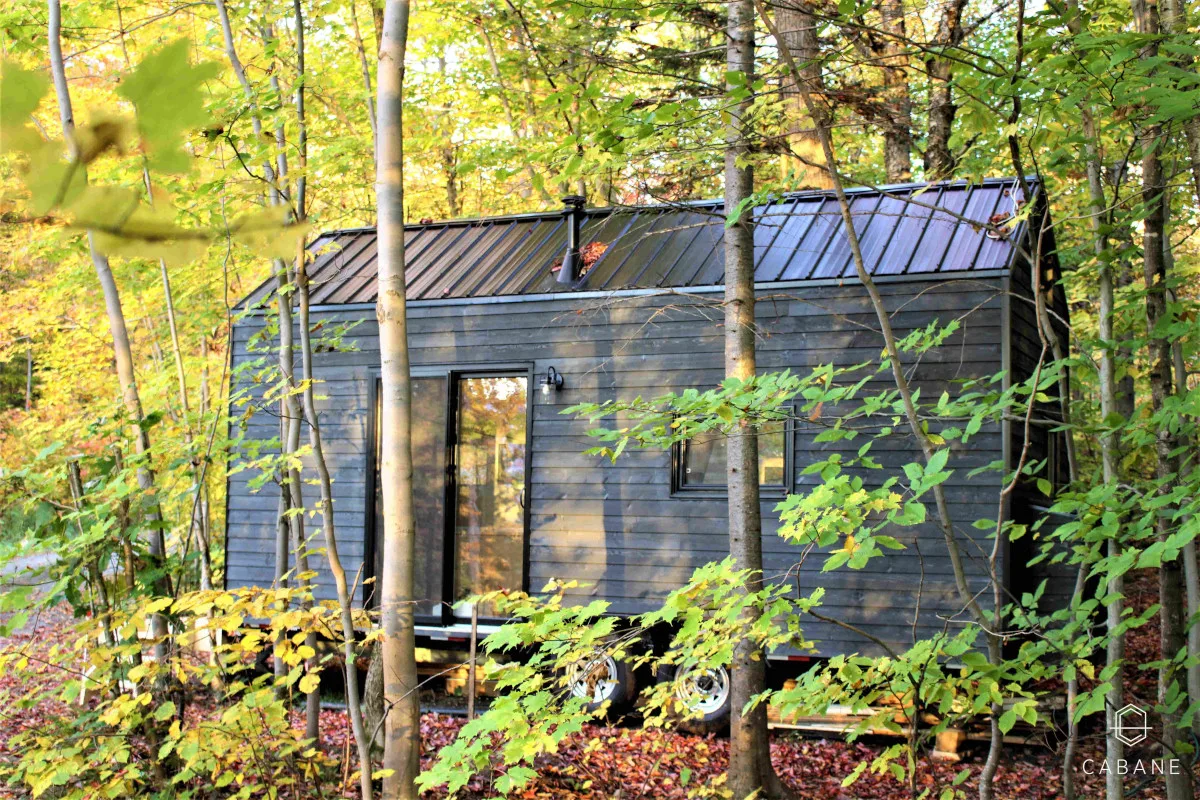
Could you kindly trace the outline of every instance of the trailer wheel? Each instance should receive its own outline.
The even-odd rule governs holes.
[[[672,693],[684,710],[678,716],[675,725],[681,731],[698,735],[722,732],[728,726],[732,707],[731,682],[728,670],[723,666],[710,668],[679,666],[661,668],[658,677],[659,681],[670,681],[673,685]]]
[[[587,709],[594,712],[607,702],[610,710],[622,710],[631,705],[636,696],[636,683],[633,669],[626,661],[615,658],[599,648],[589,657],[581,659],[568,670],[567,686],[572,696],[587,700]]]
[[[273,674],[273,648],[270,642],[255,653],[255,670],[258,675]]]

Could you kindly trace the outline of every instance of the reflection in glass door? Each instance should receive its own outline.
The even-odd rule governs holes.
[[[444,375],[412,375],[411,389],[412,411],[413,506],[415,529],[414,575],[414,612],[418,619],[440,621],[443,616],[447,463],[446,439],[448,402],[447,395],[448,378]],[[380,462],[376,458],[374,574],[377,580],[382,576],[383,525]],[[380,430],[376,425],[376,447],[379,448]]]
[[[413,471],[413,506],[415,530],[414,596],[418,600],[413,612],[419,617],[441,618],[442,614],[446,487],[446,447],[447,377],[441,376],[413,376],[411,385],[412,420],[411,424]]]
[[[500,589],[520,590],[523,586],[525,478],[526,470],[527,376],[462,376],[457,379],[458,420],[455,453],[455,495],[453,598],[455,602],[470,595]],[[478,607],[480,618],[498,616],[493,603]]]

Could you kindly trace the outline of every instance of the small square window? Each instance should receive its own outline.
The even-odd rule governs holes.
[[[726,462],[727,436],[718,430],[676,444],[673,455],[674,468],[673,491],[682,493],[699,492],[710,494],[724,494],[727,490]],[[766,493],[780,495],[791,489],[791,449],[792,437],[790,427],[786,421],[780,420],[762,425],[757,434],[759,461],[759,485]]]

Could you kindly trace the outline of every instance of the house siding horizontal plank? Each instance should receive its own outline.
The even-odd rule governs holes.
[[[715,386],[723,375],[719,296],[660,295],[431,306],[409,307],[410,356],[414,367],[459,364],[482,368],[495,363],[531,364],[537,376],[553,365],[565,378],[564,390],[546,399],[532,386],[529,588],[537,590],[551,577],[590,582],[571,594],[576,600],[608,599],[615,614],[647,611],[702,564],[722,557],[727,548],[724,500],[671,495],[669,455],[659,451],[627,452],[614,464],[581,453],[597,443],[586,434],[595,424],[560,414],[573,403],[657,396],[668,391]],[[365,569],[369,454],[372,409],[366,408],[379,365],[377,326],[370,309],[318,311],[312,316],[328,330],[338,323],[358,322],[345,338],[357,351],[315,354],[322,431],[334,478],[335,516],[344,565],[349,575]],[[939,530],[925,525],[899,531],[898,538],[921,546],[886,554],[862,571],[819,572],[824,554],[812,552],[796,571],[804,594],[821,585],[828,599],[824,612],[900,646],[911,639],[917,592],[922,597],[918,635],[943,629],[942,616],[958,614],[960,606]],[[842,366],[877,362],[883,343],[863,287],[849,284],[759,292],[759,370],[789,369],[802,373],[827,362]],[[897,334],[960,318],[960,328],[944,345],[911,364],[914,385],[939,394],[949,380],[992,376],[1001,370],[1002,299],[998,280],[955,280],[880,284]],[[228,586],[270,584],[278,489],[271,483],[251,492],[252,468],[229,477]],[[996,472],[968,479],[965,472],[1003,458],[1001,428],[988,425],[950,460],[958,471],[945,486],[975,589],[984,586],[986,570],[977,553],[991,549],[986,535],[970,527],[975,518],[995,516]],[[803,468],[836,452],[849,459],[868,438],[817,444],[818,423],[799,423],[792,453],[797,489],[817,482]],[[799,563],[801,549],[777,537],[776,499],[763,500],[766,574],[783,574]],[[918,457],[911,438],[898,434],[874,443],[871,453],[888,470],[852,470],[876,486],[906,461]],[[822,654],[873,651],[872,643],[839,627],[814,620],[803,629]],[[264,320],[250,315],[234,327],[234,366],[265,356],[247,345]],[[252,412],[243,431],[251,439],[271,439],[279,435],[275,408]],[[317,597],[332,599],[334,587],[322,557],[317,556]],[[888,390],[891,380],[885,372],[868,383],[863,393]],[[255,404],[265,390],[246,381],[246,399]],[[316,488],[305,486],[305,497],[315,506]],[[319,518],[308,518],[309,531],[317,531]],[[826,408],[821,417],[830,420],[837,410]]]

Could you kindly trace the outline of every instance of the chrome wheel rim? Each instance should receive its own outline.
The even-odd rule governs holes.
[[[611,656],[598,652],[595,657],[578,660],[572,667],[568,679],[568,684],[571,694],[575,697],[586,700],[590,703],[598,704],[611,699],[618,685],[617,663]]]
[[[706,716],[720,710],[728,702],[730,694],[730,684],[728,672],[723,666],[715,668],[692,668],[678,672],[676,676],[675,695],[688,712],[701,714]]]

